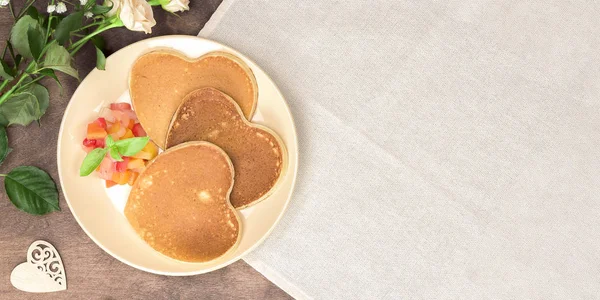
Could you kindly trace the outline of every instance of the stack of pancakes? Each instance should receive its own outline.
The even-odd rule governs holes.
[[[255,204],[269,196],[284,173],[287,162],[285,146],[277,134],[268,128],[250,122],[257,106],[258,90],[256,80],[251,70],[240,58],[225,52],[211,52],[195,60],[190,60],[178,53],[170,51],[157,51],[143,55],[135,62],[130,74],[129,86],[133,105],[141,124],[151,139],[165,151],[149,164],[133,186],[125,210],[125,215],[134,229],[148,244],[161,253],[179,260],[193,262],[205,262],[216,259],[233,250],[240,240],[243,225],[238,210]]]

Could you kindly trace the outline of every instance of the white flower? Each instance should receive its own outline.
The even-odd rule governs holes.
[[[93,17],[93,13],[89,11],[84,14],[84,15],[86,18],[90,18]]]
[[[9,0],[0,0],[0,6],[7,6],[9,4]]]
[[[60,14],[65,12],[67,11],[67,7],[66,7],[65,3],[61,2],[58,2],[56,6],[56,12]]]
[[[107,13],[108,17],[118,14],[125,27],[133,31],[143,31],[146,33],[151,33],[151,29],[156,23],[155,19],[154,19],[151,5],[145,0],[107,0],[104,5],[110,5],[112,2],[113,8]]]
[[[88,1],[89,0],[80,0],[80,4],[82,5],[86,5]]]
[[[50,13],[54,12],[56,9],[56,5],[48,5],[47,8],[47,12]]]
[[[172,12],[176,12],[189,10],[189,6],[190,0],[170,0],[169,2],[165,4],[161,4],[162,8],[167,11]],[[160,1],[163,2],[167,2],[165,1]]]
[[[110,11],[105,14],[110,17],[115,15],[117,14],[123,0],[106,0],[103,5],[108,7],[112,5],[112,7]]]

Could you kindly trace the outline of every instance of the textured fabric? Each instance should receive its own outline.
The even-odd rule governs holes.
[[[291,205],[279,226],[261,247],[246,257],[248,262],[295,297],[325,299],[599,299],[600,291],[600,3],[589,1],[253,1],[225,1],[200,34],[231,46],[250,56],[270,74],[289,102],[298,128],[300,148],[299,177]]]

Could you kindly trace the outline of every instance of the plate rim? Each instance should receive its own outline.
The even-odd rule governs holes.
[[[205,42],[216,44],[233,53],[245,60],[252,63],[254,67],[265,75],[268,80],[272,82],[275,90],[282,100],[288,112],[293,133],[292,138],[296,145],[295,166],[294,170],[287,176],[292,176],[292,180],[289,192],[283,208],[271,226],[261,238],[246,250],[229,260],[215,266],[197,271],[177,272],[166,272],[145,267],[130,262],[111,251],[93,237],[74,211],[71,205],[69,198],[65,192],[65,188],[63,182],[63,175],[61,169],[61,143],[63,139],[65,122],[67,114],[72,107],[72,100],[80,90],[83,83],[93,72],[101,72],[96,68],[92,69],[77,87],[70,99],[64,111],[57,139],[57,167],[62,194],[69,208],[69,210],[79,226],[92,241],[104,251],[121,262],[134,268],[153,274],[169,276],[190,276],[208,273],[225,267],[241,259],[254,250],[266,240],[272,233],[281,220],[288,208],[294,193],[297,179],[298,167],[300,153],[298,145],[298,141],[296,125],[292,112],[287,101],[279,88],[268,74],[253,60],[231,47],[220,42],[202,37],[189,35],[167,35],[157,37],[149,38],[130,44],[118,50],[106,58],[108,62],[113,55],[139,44],[147,43],[158,40],[185,39],[199,40]]]

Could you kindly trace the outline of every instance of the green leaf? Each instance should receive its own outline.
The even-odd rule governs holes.
[[[31,166],[21,166],[14,169],[6,175],[4,184],[6,192],[11,202],[19,209],[28,213],[36,215],[43,215],[55,211],[60,211],[58,195],[58,191],[56,185],[50,176],[44,171],[38,168]]]
[[[34,19],[39,19],[40,17],[40,16],[37,10],[34,6],[29,6],[29,7],[26,12],[26,14],[30,16]]]
[[[41,53],[44,46],[45,40],[43,36],[42,32],[33,28],[34,27],[30,27],[27,33],[30,50],[33,57],[37,62],[40,57]]]
[[[82,25],[83,16],[84,12],[80,11],[67,16],[61,20],[57,26],[54,34],[55,38],[59,45],[64,45],[65,42],[69,40],[71,32],[79,29]]]
[[[101,49],[95,46],[96,52],[96,65],[97,69],[101,70],[105,70],[106,58],[104,54]]]
[[[54,70],[50,69],[41,69],[38,73],[44,76],[46,76],[52,78],[58,85],[62,92],[63,87],[55,73]]]
[[[62,46],[56,44],[52,44],[48,49],[43,63],[43,67],[48,68],[65,73],[66,74],[79,79],[79,77],[76,69],[71,66],[71,61],[72,59],[68,51]]]
[[[7,127],[9,125],[9,121],[4,116],[1,112],[0,114],[0,126],[5,127]]]
[[[36,98],[37,99],[39,108],[38,115],[36,116],[38,120],[44,115],[46,111],[49,106],[49,93],[47,89],[43,86],[39,84],[35,83],[29,87],[28,91],[33,94]]]
[[[114,140],[111,135],[107,135],[105,139],[105,144],[107,148],[109,148],[113,147],[115,143]]]
[[[12,149],[10,148],[9,147],[8,142],[8,138],[6,130],[4,127],[0,127],[0,165],[3,162]]]
[[[95,46],[101,49],[104,49],[106,44],[104,39],[103,37],[99,35],[96,35],[91,38],[90,39]]]
[[[112,5],[110,6],[94,5],[94,6],[91,10],[91,11],[94,15],[98,15],[107,13],[108,12],[112,9]]]
[[[49,105],[49,94],[46,88],[38,84],[33,84],[24,91],[12,96],[4,103],[0,107],[0,112],[6,120],[9,125],[17,124],[25,126],[29,125],[32,121],[40,119],[45,113]]]
[[[107,153],[108,149],[104,148],[96,148],[87,154],[87,155],[84,159],[80,168],[80,176],[87,176],[93,172],[101,163]]]
[[[120,155],[118,149],[116,147],[113,147],[109,148],[109,153],[113,160],[118,161],[123,161],[123,160]]]
[[[35,96],[32,93],[24,92],[19,94],[11,96],[8,100],[0,106],[0,111],[10,125],[17,124],[25,126],[30,124],[32,121],[36,120],[40,109],[39,104]]]
[[[18,68],[18,66],[20,65],[20,61],[21,62],[23,57],[21,56],[23,55],[17,54],[15,58],[15,68],[19,69]]]
[[[0,58],[0,66],[1,64],[0,72],[0,76],[4,79],[13,79],[16,74],[16,70],[10,67],[4,60]]]
[[[30,48],[28,38],[28,31],[30,27],[40,32],[40,34],[43,34],[41,27],[37,20],[28,15],[25,15],[18,20],[13,27],[11,31],[10,40],[12,46],[18,53],[27,58],[33,58]]]
[[[136,154],[142,150],[146,146],[149,141],[149,137],[137,137],[116,141],[115,145],[118,149],[119,153],[124,156],[131,156]]]

